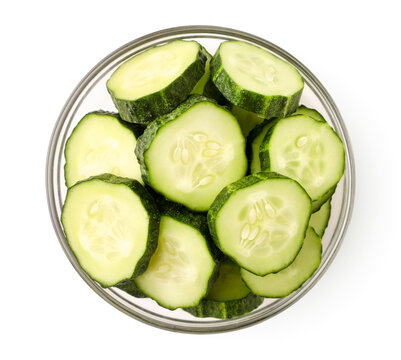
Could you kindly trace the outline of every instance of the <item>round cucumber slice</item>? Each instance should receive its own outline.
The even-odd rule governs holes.
[[[306,115],[296,115],[277,120],[269,129],[260,147],[260,159],[262,171],[274,171],[294,179],[302,185],[310,196],[313,202],[313,211],[317,211],[320,207],[334,192],[337,184],[343,175],[345,163],[344,147],[339,137],[326,122],[317,121]]]
[[[260,296],[274,298],[284,297],[288,295],[299,288],[306,280],[310,278],[319,266],[321,261],[322,246],[320,238],[310,226],[307,231],[305,240],[301,250],[293,263],[281,271],[277,273],[264,276],[257,276],[243,269],[241,271],[241,275],[243,279],[252,292]]]
[[[232,114],[209,99],[202,96],[192,95],[189,99],[169,114],[156,120],[149,125],[142,136],[138,140],[136,151],[141,167],[142,175],[145,182],[169,199],[182,204],[195,211],[206,211],[222,188],[228,184],[244,176],[247,168],[247,161],[245,153],[245,140],[236,119]]]
[[[219,274],[210,291],[206,297],[195,307],[183,309],[197,317],[211,317],[227,319],[240,316],[253,310],[259,306],[263,301],[263,299],[253,294],[245,284],[240,275],[240,268],[230,260],[228,258],[220,264]]]
[[[244,178],[224,188],[213,203],[208,213],[208,221],[211,234],[217,246],[240,266],[255,274],[262,276],[272,272],[277,272],[289,265],[294,259],[301,248],[311,212],[311,200],[305,191],[296,181],[274,173],[265,173],[261,172]]]
[[[254,45],[240,41],[225,41],[220,46],[211,63],[211,72],[213,81],[222,94],[233,104],[241,108],[257,114],[263,118],[281,117],[289,115],[296,110],[304,87],[303,79],[297,70],[291,65],[268,52]]]
[[[209,290],[215,278],[217,268],[212,249],[209,248],[206,221],[204,214],[194,214],[185,209],[172,204],[170,209],[164,209],[160,224],[159,241],[157,249],[151,259],[147,270],[133,281],[141,292],[158,302],[161,306],[170,309],[193,306],[197,305]]]
[[[115,71],[107,82],[107,88],[123,120],[136,123],[148,123],[157,117],[171,111],[185,99],[203,75],[205,71],[206,55],[202,46],[194,41],[177,40],[147,50],[135,56],[124,63]]]
[[[91,278],[98,282],[103,286],[108,287],[143,273],[157,245],[159,222],[159,213],[152,199],[140,183],[135,180],[121,178],[108,174],[104,174],[78,183],[68,190],[61,218],[68,243],[81,266]]]
[[[65,178],[67,187],[70,187],[79,181],[86,179],[92,176],[108,173],[118,176],[135,179],[142,183],[140,167],[134,153],[136,145],[137,137],[142,134],[143,128],[137,125],[128,123],[121,120],[118,114],[100,111],[86,114],[77,125],[67,141],[65,149]]]

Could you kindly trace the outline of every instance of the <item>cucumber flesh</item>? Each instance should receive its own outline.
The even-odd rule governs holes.
[[[260,147],[260,154],[261,168],[265,171],[274,171],[289,177],[299,182],[306,190],[314,203],[314,211],[318,210],[323,203],[331,196],[344,171],[345,160],[344,147],[339,137],[327,123],[317,121],[307,115],[297,115],[277,120],[267,133]]]
[[[224,96],[233,104],[259,115],[263,118],[267,118],[287,116],[296,110],[304,85],[302,77],[293,66],[261,48],[242,41],[225,41],[220,46],[211,63],[211,72],[214,83]]]
[[[258,173],[246,177],[228,186],[217,196],[208,213],[208,221],[211,234],[217,246],[241,267],[260,276],[279,271],[290,264],[294,259],[301,247],[309,220],[311,212],[311,202],[309,197],[301,186],[294,180],[272,173]]]
[[[277,273],[261,277],[253,274],[243,269],[241,271],[241,275],[244,281],[254,294],[265,297],[274,298],[284,297],[301,287],[304,282],[311,277],[319,266],[321,261],[322,247],[321,240],[311,227],[309,227],[301,250],[294,261],[288,267]]]
[[[251,293],[249,289],[243,281],[240,275],[240,269],[236,264],[229,260],[225,260],[220,267],[219,274],[210,291],[206,297],[202,300],[198,306],[190,308],[183,309],[197,317],[212,317],[226,319],[242,315],[251,311],[258,307],[263,301],[263,299]]]
[[[158,117],[171,111],[187,98],[191,91],[204,74],[205,70],[206,55],[203,48],[195,41],[176,40],[163,45],[151,48],[135,56],[124,63],[115,71],[107,82],[107,88],[122,119],[129,122],[146,124]]]
[[[102,112],[94,112],[86,115],[78,124],[73,131],[66,144],[65,151],[65,178],[67,187],[70,187],[77,182],[88,178],[92,176],[108,173],[118,176],[135,179],[142,183],[140,167],[134,153],[137,137],[141,134],[143,130],[133,124],[123,122],[117,114]]]
[[[182,204],[195,211],[206,211],[218,193],[223,187],[245,175],[247,164],[245,152],[245,140],[236,119],[232,114],[205,97],[193,95],[186,102],[165,117],[158,119],[149,125],[138,141],[136,152],[141,164],[141,169],[144,180],[157,191],[171,200]]]
[[[216,265],[212,256],[208,248],[206,240],[199,230],[172,217],[163,215],[160,222],[159,244],[155,253],[152,257],[146,271],[141,275],[135,279],[135,283],[141,292],[155,300],[162,306],[169,309],[173,309],[197,305],[206,294],[209,289],[210,283],[214,273]]]
[[[192,41],[180,41],[171,42],[167,44],[150,49],[134,57],[123,64],[115,71],[107,83],[107,87],[112,92],[114,96],[120,99],[131,100],[135,100],[153,93],[160,91],[166,87],[181,75],[196,59],[199,49],[199,44]]]
[[[331,212],[331,198],[325,202],[321,207],[319,210],[312,214],[311,218],[310,219],[309,225],[314,229],[318,236],[322,238],[327,227],[329,220]]]
[[[91,178],[75,185],[68,190],[61,218],[68,243],[80,264],[87,274],[104,286],[111,286],[140,274],[146,267],[151,255],[156,247],[159,222],[159,214],[152,200],[140,183],[134,180],[120,178],[106,174],[101,176]]]
[[[303,86],[303,82],[297,71],[294,67],[266,51],[253,45],[244,42],[234,41],[229,41],[222,44],[220,51],[225,69],[231,76],[234,81],[241,87],[254,92],[269,96],[278,95],[289,96],[300,90]]]

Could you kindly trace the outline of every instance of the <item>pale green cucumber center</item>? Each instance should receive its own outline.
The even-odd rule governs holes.
[[[336,184],[342,175],[344,167],[344,150],[341,141],[328,124],[316,121],[308,116],[298,115],[281,120],[275,128],[269,143],[270,166],[270,170],[285,175],[298,181],[305,189],[313,200],[317,199],[327,192],[330,188]]]
[[[311,228],[308,228],[302,248],[294,261],[286,268],[277,273],[264,276],[257,276],[245,270],[241,270],[241,275],[246,283],[255,294],[268,297],[283,297],[295,290],[311,276],[319,265],[321,260],[321,240]]]
[[[138,196],[126,186],[109,184],[98,180],[93,180],[76,185],[70,189],[63,211],[63,224],[71,247],[82,267],[95,279],[105,285],[112,285],[120,281],[131,277],[137,262],[142,256],[145,250],[147,241],[148,216]]]
[[[134,152],[136,144],[136,139],[133,133],[128,129],[121,125],[117,119],[111,116],[106,115],[90,114],[84,118],[81,122],[75,129],[66,146],[66,167],[65,171],[67,186],[72,186],[77,182],[88,178],[92,176],[108,173],[119,176],[135,179],[142,182],[139,164],[135,156]]]
[[[264,181],[238,191],[232,195],[220,211],[217,217],[216,226],[219,239],[223,251],[235,259],[240,265],[256,273],[266,273],[283,267],[295,256],[302,243],[304,230],[310,215],[310,199],[294,181],[281,179]]]
[[[142,53],[134,57],[123,64],[115,71],[108,81],[107,86],[116,98],[128,100],[134,100],[161,90],[171,83],[177,78],[196,60],[199,50],[199,46],[196,42],[177,40],[164,45],[153,48]]]
[[[145,273],[136,278],[135,282],[143,292],[165,306],[172,308],[190,306],[195,305],[206,291],[209,279],[213,271],[215,265],[206,245],[206,241],[199,231],[168,216],[162,216],[160,224],[159,243],[156,251],[152,257]]]
[[[94,258],[100,261],[117,261],[124,257],[126,257],[131,253],[133,246],[133,242],[126,237],[126,231],[125,224],[121,222],[120,215],[123,205],[117,200],[108,195],[102,195],[88,205],[86,215],[80,233],[80,241],[83,248],[86,252],[91,253]]]
[[[303,81],[299,73],[293,66],[278,58],[272,54],[258,47],[247,43],[234,41],[229,41],[222,44],[220,48],[220,53],[224,69],[233,80],[240,86],[245,89],[269,96],[274,95],[290,96],[303,88]]]
[[[196,282],[198,276],[198,272],[195,266],[190,263],[189,257],[180,247],[180,243],[170,234],[163,233],[159,239],[159,246],[149,265],[148,270],[155,278],[168,281],[175,283],[183,282],[194,283]]]
[[[219,271],[219,275],[209,293],[206,298],[206,299],[218,301],[225,301],[236,300],[241,299],[247,296],[250,292],[249,288],[245,284],[242,279],[240,275],[240,268],[230,260],[225,260],[221,265]]]
[[[149,170],[150,179],[153,186],[173,200],[181,203],[195,210],[207,210],[220,190],[228,184],[242,177],[246,169],[245,142],[237,122],[231,114],[210,103],[203,102],[196,105],[175,120],[168,123],[160,130],[145,155],[145,160]]]

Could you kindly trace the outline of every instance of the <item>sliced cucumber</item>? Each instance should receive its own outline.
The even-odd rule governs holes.
[[[168,113],[181,103],[189,95],[191,91],[204,74],[206,58],[203,48],[195,41],[176,40],[163,45],[152,48],[137,55],[124,63],[115,71],[107,82],[107,88],[112,97],[113,101],[123,120],[136,123],[148,123],[159,116]]]
[[[260,161],[259,156],[259,150],[265,136],[267,132],[272,124],[272,120],[266,120],[261,124],[256,126],[249,134],[247,138],[247,155],[249,163],[249,170],[251,174],[256,173],[261,171]]]
[[[323,236],[328,224],[331,212],[331,198],[325,202],[321,207],[319,210],[312,214],[309,224],[315,231],[319,237],[323,238]]]
[[[247,168],[247,161],[245,153],[245,140],[235,117],[229,112],[211,100],[199,95],[194,95],[169,114],[157,119],[148,126],[144,133],[138,140],[136,154],[139,160],[144,181],[157,191],[171,200],[182,204],[196,211],[206,211],[222,188],[228,184],[244,176]]]
[[[77,182],[88,178],[92,176],[108,173],[119,176],[135,179],[142,182],[139,164],[134,153],[137,137],[143,133],[143,128],[138,125],[133,124],[122,121],[117,114],[101,111],[97,111],[85,115],[74,129],[67,142],[65,148],[65,178],[67,187],[70,187]]]
[[[231,111],[233,114],[237,119],[241,127],[244,136],[248,136],[251,130],[255,128],[255,126],[259,125],[259,124],[263,123],[264,119],[256,114],[240,108],[240,107],[234,105],[231,107]]]
[[[208,213],[208,222],[212,237],[218,247],[241,267],[261,276],[281,270],[292,262],[301,248],[311,212],[311,200],[305,191],[296,181],[274,173],[265,173],[261,172],[244,178],[224,188],[215,199]]]
[[[327,121],[324,118],[317,110],[309,108],[303,105],[302,105],[298,107],[298,109],[291,115],[305,115],[309,116],[318,121],[325,122]]]
[[[211,317],[227,319],[239,316],[247,313],[257,308],[263,301],[261,297],[254,295],[244,283],[240,275],[240,268],[234,263],[228,259],[221,263],[219,274],[210,291],[206,297],[197,306],[189,308],[184,308],[184,310],[197,317]]]
[[[319,266],[321,261],[322,245],[321,240],[312,228],[308,227],[302,248],[295,260],[288,267],[277,273],[261,277],[253,274],[243,269],[241,271],[241,275],[243,279],[252,292],[260,296],[272,298],[277,298],[284,297],[301,287],[304,282],[311,277]]]
[[[345,162],[344,148],[340,139],[331,127],[325,122],[317,121],[306,115],[296,115],[274,121],[274,123],[269,129],[260,147],[260,160],[262,170],[276,172],[292,178],[300,183],[308,193],[313,202],[313,211],[317,211],[320,207],[334,192],[337,184],[343,175]]]
[[[226,41],[221,44],[211,63],[211,72],[213,81],[222,94],[233,104],[257,114],[263,118],[282,117],[290,114],[296,110],[304,87],[303,79],[297,70],[291,65],[268,52],[258,47],[242,41]]]
[[[192,89],[191,94],[195,94],[202,95],[206,84],[210,77],[210,62],[212,58],[212,56],[205,50],[207,49],[203,49],[206,56],[205,71],[203,75],[200,80],[196,83],[195,87]]]
[[[194,306],[207,294],[216,276],[217,268],[213,255],[213,251],[210,247],[206,218],[204,214],[194,214],[182,207],[171,205],[171,209],[166,211],[166,207],[162,212],[160,224],[159,244],[155,253],[152,257],[146,271],[140,276],[135,279],[135,284],[142,292],[156,301],[162,306],[171,309]]]
[[[68,190],[62,213],[61,219],[68,243],[81,266],[92,279],[107,287],[137,276],[145,271],[151,256],[156,249],[159,229],[159,212],[150,196],[138,181],[114,176],[109,174],[104,174],[78,183]]]
[[[260,124],[255,126],[255,127],[249,134],[247,140],[247,157],[248,155],[250,173],[255,173],[261,171],[260,158],[259,156],[260,148],[266,134],[271,126],[274,125],[273,119],[269,120],[266,120]],[[324,118],[316,110],[308,108],[302,105],[291,115],[298,115],[303,114],[308,115],[312,117],[316,120],[325,122]],[[233,112],[235,116],[235,112],[233,111]]]

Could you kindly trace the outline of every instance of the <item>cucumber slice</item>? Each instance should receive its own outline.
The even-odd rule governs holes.
[[[136,154],[139,160],[144,181],[160,193],[171,200],[182,204],[195,211],[207,211],[216,196],[224,186],[244,176],[247,168],[247,161],[245,153],[245,140],[236,119],[232,114],[205,97],[193,94],[187,101],[182,104],[171,113],[152,122],[138,140]]]
[[[213,82],[220,91],[231,103],[265,118],[280,117],[287,116],[296,110],[304,87],[303,79],[297,70],[291,65],[268,52],[258,47],[245,42],[237,41],[226,41],[221,44],[211,63],[211,71]]]
[[[201,45],[194,41],[175,40],[164,45],[152,48],[137,55],[124,63],[115,71],[107,82],[107,88],[123,120],[130,122],[146,124],[161,115],[168,113],[181,103],[190,93],[205,72],[206,55]]]
[[[325,122],[327,121],[324,118],[317,110],[309,108],[303,105],[302,105],[298,107],[298,109],[291,115],[305,115],[309,116],[318,121]]]
[[[192,89],[191,94],[195,94],[202,95],[206,84],[210,77],[210,62],[212,58],[212,56],[205,50],[207,49],[203,49],[206,56],[205,71],[203,75],[200,80],[196,83],[195,87]]]
[[[296,181],[274,173],[265,173],[261,172],[244,178],[224,188],[219,194],[213,203],[208,213],[208,221],[210,232],[217,246],[240,266],[257,275],[262,276],[272,272],[277,272],[289,265],[294,259],[301,248],[311,212],[311,200],[305,191]]]
[[[255,126],[259,125],[259,124],[263,123],[264,119],[256,114],[240,108],[240,107],[234,105],[231,107],[231,111],[233,114],[237,119],[241,127],[243,133],[245,137],[249,134],[251,130],[255,128]]]
[[[90,277],[105,287],[112,286],[123,281],[137,276],[145,271],[151,256],[155,251],[157,244],[159,225],[159,212],[150,196],[138,181],[114,176],[109,174],[103,174],[78,183],[72,187],[68,189],[62,212],[61,219],[68,243],[81,266]]]
[[[266,134],[260,148],[260,160],[262,170],[276,172],[292,178],[300,183],[308,193],[313,202],[313,211],[317,211],[320,207],[334,192],[337,184],[343,175],[345,163],[344,147],[339,137],[327,123],[318,121],[306,115],[295,115],[275,121]]]
[[[143,133],[143,128],[137,125],[128,123],[121,120],[118,114],[100,111],[96,111],[85,115],[74,129],[72,133],[67,141],[65,149],[65,176],[66,186],[70,187],[79,181],[86,179],[92,176],[108,173],[118,176],[135,179],[142,182],[139,164],[134,153],[137,137]]]
[[[323,236],[328,224],[331,212],[331,198],[323,204],[319,210],[312,214],[309,224],[315,231],[319,237],[323,238]]]
[[[210,291],[206,297],[197,306],[189,308],[184,308],[184,310],[197,317],[213,317],[223,319],[227,319],[239,316],[247,313],[257,308],[263,301],[261,297],[254,295],[244,283],[240,275],[240,268],[234,263],[228,259],[221,263],[219,274]]]
[[[172,309],[197,305],[209,290],[216,276],[217,266],[213,256],[214,252],[209,243],[210,239],[207,228],[206,216],[202,214],[194,214],[182,207],[172,205],[171,209],[163,209],[160,223],[159,244],[155,253],[152,258],[146,271],[134,280],[137,287],[145,294],[156,301],[165,308]]]
[[[261,170],[259,155],[260,146],[267,132],[272,124],[272,120],[265,120],[262,124],[256,126],[249,134],[247,138],[247,155],[249,163],[249,169],[251,174],[260,172]]]
[[[304,282],[311,277],[319,266],[321,261],[322,247],[321,239],[310,226],[308,228],[302,248],[295,260],[288,267],[277,273],[261,277],[253,274],[241,268],[241,275],[243,279],[252,292],[260,296],[272,298],[277,298],[284,297],[301,287]]]

